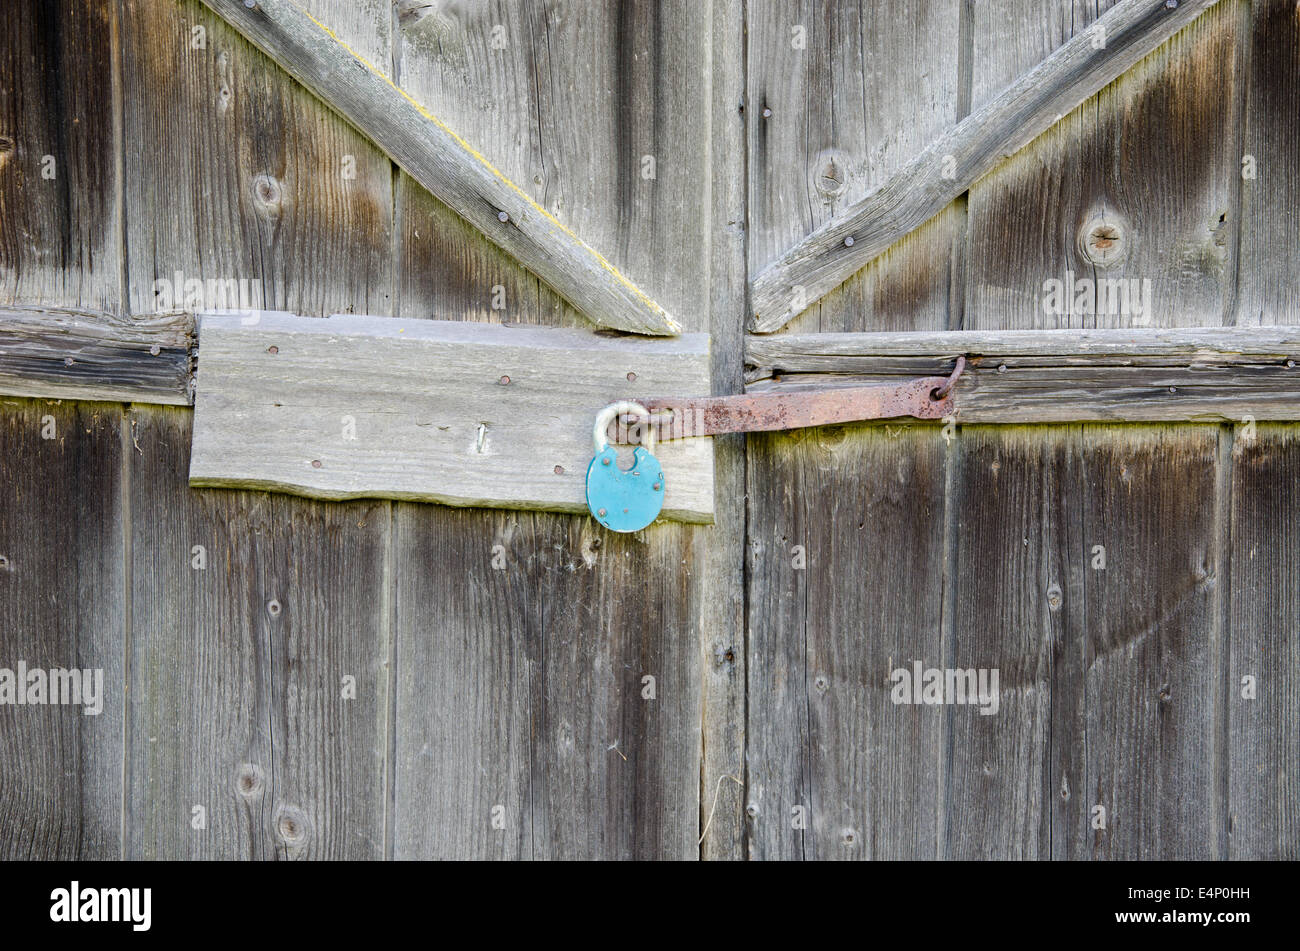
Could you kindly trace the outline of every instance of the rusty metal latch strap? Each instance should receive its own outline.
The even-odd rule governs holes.
[[[965,357],[959,357],[951,376],[915,378],[899,384],[876,384],[838,388],[821,388],[790,392],[691,398],[656,398],[637,401],[652,412],[651,420],[660,440],[743,432],[774,431],[875,419],[907,417],[939,420],[954,413],[953,389],[965,366]],[[622,416],[615,425],[633,425],[638,421]]]

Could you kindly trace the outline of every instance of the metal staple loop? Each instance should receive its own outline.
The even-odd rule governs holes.
[[[947,397],[964,371],[966,364],[966,357],[962,355],[957,358],[955,367],[947,382],[941,386],[934,389],[931,394],[933,399],[938,400],[942,400]]]

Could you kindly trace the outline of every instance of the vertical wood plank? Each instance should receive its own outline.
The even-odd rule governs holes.
[[[0,667],[102,669],[102,713],[90,717],[74,706],[0,706],[0,856],[9,859],[107,859],[120,857],[122,846],[122,734],[125,668],[123,538],[121,408],[114,405],[8,400],[0,404],[0,583]],[[121,266],[115,110],[118,94],[113,51],[117,29],[111,4],[22,0],[6,6],[6,28],[0,41],[0,261],[0,298],[7,302],[119,310]]]
[[[154,311],[158,292],[186,299],[193,291],[184,282],[202,281],[202,308],[253,306],[318,316],[340,311],[380,314],[391,312],[391,164],[382,154],[196,0],[123,0],[127,237],[129,304],[133,313]],[[316,10],[347,40],[350,25],[364,37],[365,19],[348,12],[352,4],[319,2]]]
[[[703,754],[700,789],[700,857],[706,859],[738,860],[744,857],[745,809],[746,654],[745,647],[745,505],[746,436],[737,434],[714,438],[715,522],[705,536],[701,659],[703,684]],[[747,315],[745,132],[745,0],[712,0],[711,181],[712,185],[710,330],[713,361],[713,392],[719,395],[744,392],[744,328]]]
[[[15,676],[21,662],[30,669],[88,669],[102,672],[101,713],[89,716],[82,705],[14,705],[12,695],[0,709],[0,855],[6,860],[113,859],[121,856],[122,736],[124,697],[123,602],[123,508],[121,502],[121,409],[115,404],[77,404],[7,399],[0,403],[0,666]]]
[[[747,774],[748,854],[754,857],[934,857],[942,778],[942,718],[929,709],[896,707],[889,701],[889,663],[907,657],[939,663],[943,596],[945,448],[935,426],[896,430],[849,427],[795,437],[751,437],[748,444]],[[793,4],[762,1],[747,3],[748,268],[753,275],[814,227],[876,186],[964,113],[966,16],[960,0],[881,6],[809,1]],[[963,212],[958,202],[811,308],[791,326],[802,331],[943,329],[960,313]],[[792,807],[809,807],[807,831],[792,829]],[[790,547],[804,545],[809,568],[794,570]]]
[[[1231,505],[1231,579],[1230,654],[1225,694],[1229,773],[1227,857],[1235,859],[1295,859],[1300,853],[1300,820],[1294,780],[1300,767],[1300,743],[1293,725],[1300,694],[1300,649],[1297,645],[1297,579],[1300,575],[1300,547],[1293,518],[1298,502],[1296,472],[1300,470],[1300,434],[1294,426],[1262,426],[1253,439],[1238,433],[1233,455],[1234,478]]]
[[[1230,78],[1237,69],[1240,3],[1221,3],[970,190],[968,252],[971,281],[966,303],[968,328],[1218,325],[1233,306],[1236,272],[1239,160],[1236,150],[1239,105]],[[1100,30],[1092,23],[1110,4],[1016,3],[976,8],[974,100],[976,107],[1070,36]],[[1077,279],[1150,282],[1150,311],[1107,314],[1102,306],[1083,305],[1059,314],[1045,284],[1052,280],[1070,283]]]
[[[897,705],[891,699],[891,671],[917,660],[934,667],[940,660],[944,535],[944,446],[936,427],[856,426],[750,437],[749,633],[749,723],[747,728],[749,852],[752,858],[806,859],[931,857],[936,854],[942,712],[933,708]]]
[[[385,854],[389,625],[388,556],[390,508],[387,503],[323,504],[295,498],[187,488],[190,420],[174,412],[141,407],[133,411],[131,598],[132,705],[127,735],[128,857],[379,858]],[[387,159],[195,0],[162,3],[122,0],[130,302],[137,312],[154,308],[155,279],[203,282],[203,306],[224,306],[213,290],[241,297],[240,304],[312,314],[391,311],[392,168]],[[314,1],[312,11],[369,57],[385,62],[391,19],[385,4]],[[206,807],[206,829],[192,826],[195,805]],[[207,569],[191,566],[198,544],[206,548]],[[344,699],[345,678],[355,678],[355,699]]]
[[[187,482],[191,416],[186,410],[138,408],[131,412],[132,609],[132,702],[128,727],[128,858],[380,858],[383,853],[383,776],[386,748],[387,682],[382,573],[389,512],[384,502],[322,503],[264,493],[189,489]],[[346,677],[355,683],[355,699],[345,699]],[[201,829],[195,807],[203,810]]]
[[[888,5],[806,0],[795,3],[753,0],[748,3],[747,110],[749,135],[750,274],[757,273],[810,231],[881,184],[894,171],[961,118],[960,71],[962,4],[957,0],[912,0]],[[790,324],[793,332],[934,329],[945,328],[951,306],[951,259],[963,225],[959,207],[952,207],[915,232]]]
[[[1082,736],[1062,723],[1052,737],[1053,750],[1086,751],[1086,783],[1072,790],[1073,815],[1053,832],[1063,838],[1063,858],[1169,859],[1218,859],[1218,798],[1221,647],[1216,612],[1218,590],[1227,580],[1216,537],[1219,441],[1217,428],[1181,426],[1110,431],[1085,427],[1079,559],[1084,560],[1083,680],[1057,678],[1052,701],[1079,704],[1087,711]],[[1106,807],[1106,828],[1095,828],[1090,811],[1097,805]],[[1061,769],[1057,796],[1080,773]],[[1097,545],[1104,546],[1105,569],[1097,568]]]
[[[1075,542],[1078,459],[1072,432],[1062,429],[964,427],[959,436],[960,453],[953,500],[956,533],[951,571],[954,588],[953,624],[943,660],[926,666],[999,671],[998,712],[986,716],[970,706],[946,706],[948,771],[943,821],[943,857],[959,859],[1045,859],[1051,850],[1047,817],[1049,739],[1054,715],[1051,688],[1060,648],[1078,637],[1080,581]]]
[[[1294,106],[1300,95],[1300,9],[1287,0],[1257,0],[1249,5],[1249,23],[1244,20],[1239,25],[1249,42],[1245,67],[1238,79],[1244,87],[1242,154],[1236,157],[1242,187],[1241,242],[1242,264],[1236,322],[1241,325],[1286,324],[1300,322],[1300,292],[1295,279],[1293,255],[1278,251],[1300,246],[1300,218],[1294,213],[1300,202],[1300,116]]]
[[[452,511],[400,504],[395,509],[396,728],[393,851],[394,857],[695,857],[700,823],[701,627],[716,593],[703,589],[706,529],[659,524],[633,538],[614,536],[573,517]],[[693,330],[707,330],[710,304],[710,12],[707,5],[636,3],[584,6],[498,2],[471,7],[399,5],[399,81],[536,199]],[[580,319],[548,290],[473,235],[436,202],[404,180],[399,183],[401,315],[575,325]],[[465,681],[496,685],[497,702],[464,709]],[[439,692],[423,689],[422,673],[430,664],[451,672]]]
[[[6,80],[0,87],[0,300],[115,311],[119,305],[120,252],[114,118],[112,45],[116,36],[111,3],[19,0],[5,6],[7,27],[0,41],[0,69]]]

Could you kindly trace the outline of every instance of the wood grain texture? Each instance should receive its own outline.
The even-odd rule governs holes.
[[[705,540],[703,560],[701,636],[703,711],[700,781],[700,858],[712,860],[738,860],[744,857],[745,809],[746,662],[745,639],[745,436],[734,435],[715,438],[715,524]],[[743,352],[747,282],[746,253],[746,182],[743,164],[734,160],[746,149],[743,101],[745,90],[745,0],[713,0],[712,7],[711,93],[712,131],[710,176],[712,184],[710,323],[713,393],[740,393],[743,388]]]
[[[204,292],[184,305],[186,309],[273,308],[317,316],[339,311],[382,314],[391,312],[391,165],[384,156],[196,0],[124,0],[122,33],[125,106],[127,244],[130,312],[153,313],[158,302],[182,294],[185,282],[199,281]],[[357,20],[352,4],[338,3],[340,31]],[[195,48],[195,29],[202,27],[203,47]]]
[[[964,423],[1061,423],[1095,421],[1134,422],[1238,422],[1300,419],[1300,380],[1295,369],[1274,363],[1172,367],[1091,366],[1013,367],[1010,360],[966,370],[953,395],[956,418]],[[811,389],[850,387],[900,380],[898,367],[883,374],[849,375],[792,374],[778,382],[760,381],[747,387],[747,392],[772,396],[798,394]],[[904,378],[911,378],[911,366],[904,361]]]
[[[0,394],[187,405],[191,402],[191,350],[193,335],[193,315],[180,312],[125,319],[110,312],[97,313],[44,307],[0,307]]]
[[[1232,455],[1231,558],[1228,666],[1224,679],[1225,757],[1228,765],[1227,846],[1224,857],[1236,859],[1293,859],[1300,855],[1300,820],[1294,788],[1300,761],[1300,744],[1292,725],[1300,694],[1296,677],[1300,666],[1296,637],[1297,577],[1300,572],[1300,545],[1295,526],[1300,443],[1295,427],[1265,426],[1252,435],[1238,427]],[[1248,691],[1247,677],[1253,678],[1254,691]]]
[[[781,327],[811,302],[819,299],[899,239],[935,215],[1006,158],[1014,154],[1059,118],[1115,79],[1214,4],[1218,0],[1187,0],[1170,9],[1163,0],[1122,0],[1098,21],[1107,35],[1099,49],[1085,34],[1073,37],[996,97],[930,144],[878,188],[805,237],[757,276],[751,292],[752,330],[768,333]]]
[[[1034,859],[1050,855],[1051,738],[1053,734],[1053,686],[1056,650],[1078,637],[1083,619],[1077,612],[1079,588],[1076,431],[963,428],[957,440],[958,455],[951,496],[955,533],[950,574],[954,590],[952,628],[943,646],[944,659],[925,666],[999,670],[998,712],[982,716],[976,706],[947,706],[946,787],[941,810],[941,857],[955,859]]]
[[[101,713],[87,716],[82,705],[0,705],[0,855],[6,860],[88,860],[120,858],[122,847],[122,731],[125,706],[124,588],[121,407],[0,399],[0,667],[12,672],[24,661],[28,668],[102,671]]]
[[[498,169],[479,151],[484,145],[470,143],[377,68],[337,39],[330,29],[290,0],[265,0],[250,8],[237,0],[203,0],[307,88],[367,136],[406,171],[488,238],[549,284],[596,324],[641,333],[662,335],[678,333],[680,326],[664,309]]]
[[[891,429],[848,426],[751,437],[748,469],[751,529],[749,536],[747,794],[749,858],[807,859],[933,857],[939,852],[937,820],[942,793],[943,712],[932,707],[894,705],[891,699],[890,671],[917,661],[940,664],[943,586],[945,450],[936,425]]]
[[[716,530],[662,523],[633,538],[611,534],[573,516],[459,511],[399,503],[395,511],[396,767],[392,853],[395,857],[484,856],[694,858],[699,854],[702,721],[701,650],[721,598],[739,599],[739,590],[706,588],[705,553]],[[711,287],[710,13],[707,5],[687,2],[572,6],[510,2],[486,6],[399,6],[402,44],[396,58],[403,87],[471,141],[481,142],[487,159],[595,246],[695,333],[710,329]],[[563,302],[428,199],[404,177],[399,184],[401,315],[571,325],[580,320]],[[476,682],[514,685],[508,699],[466,706],[466,688],[426,690],[427,663],[435,662]],[[642,699],[644,676],[656,677],[657,700]],[[641,177],[645,155],[656,157],[656,178]],[[492,806],[502,805],[505,829],[492,828]],[[493,27],[504,27],[505,48],[492,49]],[[496,285],[505,292],[500,310],[492,307]],[[491,567],[496,545],[507,567]]]
[[[935,372],[962,354],[987,362],[1015,358],[1018,365],[1066,365],[1085,366],[1125,359],[1136,365],[1171,365],[1206,362],[1253,362],[1294,358],[1300,348],[1300,333],[1286,326],[1243,328],[1110,328],[1075,330],[973,330],[942,332],[789,334],[770,337],[749,337],[746,342],[746,363],[760,372],[751,376],[812,372],[857,372],[874,369],[887,359],[920,358]]]
[[[971,188],[968,253],[973,281],[969,288],[964,326],[973,329],[1133,326],[1221,325],[1235,292],[1239,106],[1232,85],[1222,80],[1237,71],[1239,3],[1228,2],[1215,7],[992,174]],[[981,51],[974,76],[977,102],[1001,89],[1018,56],[1037,56],[1016,38],[1064,33],[1111,43],[1093,3],[1023,3],[987,8],[975,25]],[[1150,292],[1141,305],[1110,314],[1101,306],[1059,307],[1048,282],[1086,285],[1104,280],[1132,281]],[[1186,141],[1204,142],[1204,148],[1186,149]]]
[[[593,454],[591,426],[600,408],[642,392],[699,395],[709,392],[708,335],[692,334],[666,341],[628,337],[609,338],[586,330],[545,329],[343,315],[322,319],[265,314],[256,317],[206,316],[200,322],[203,384],[196,405],[195,439],[190,472],[191,485],[275,489],[328,499],[383,497],[483,507],[510,507],[586,512],[586,473]],[[664,486],[664,517],[708,522],[713,512],[712,445],[703,437],[655,443],[654,451],[672,477]]]
[[[0,143],[0,303],[25,302],[100,310],[119,310],[121,255],[116,161],[114,43],[116,37],[114,3],[65,0],[38,2],[24,0],[6,5],[6,28],[0,42]]]
[[[859,4],[804,0],[798,3],[762,1],[747,4],[747,88],[745,106],[749,143],[749,253],[751,273],[760,272],[753,288],[754,329],[773,330],[808,307],[796,328],[807,331],[945,328],[950,306],[952,256],[960,234],[961,216],[957,207],[943,214],[863,270],[866,258],[825,289],[805,280],[804,302],[792,306],[789,286],[768,290],[765,276],[784,266],[786,252],[820,229],[833,227],[876,194],[925,146],[961,120],[959,53],[962,4],[956,0],[912,0],[891,4]]]
[[[903,714],[889,702],[889,657],[934,657],[942,638],[945,448],[936,428],[902,429],[860,425],[749,439],[747,470],[747,855],[754,857],[931,857],[938,853],[938,815],[942,792],[942,718]],[[810,231],[835,220],[963,116],[962,41],[966,17],[961,2],[874,4],[747,4],[749,173],[749,273],[768,265]],[[954,206],[812,305],[795,326],[808,331],[943,330],[960,307],[962,211]],[[804,544],[809,569],[794,570],[790,547]],[[792,828],[796,805],[808,807],[806,831]],[[797,28],[802,28],[805,49],[796,49]]]
[[[1293,106],[1300,96],[1300,10],[1286,0],[1259,0],[1248,5],[1248,20],[1237,21],[1242,36],[1249,40],[1238,79],[1243,102],[1241,153],[1237,158],[1241,189],[1240,242],[1241,265],[1235,321],[1242,325],[1265,323],[1300,323],[1300,291],[1295,278],[1294,255],[1279,251],[1300,246],[1300,148],[1300,117]]]
[[[126,737],[128,857],[379,858],[385,854],[390,591],[385,578],[389,504],[327,504],[262,494],[188,488],[189,413],[141,408],[134,413],[130,460],[132,531],[130,606],[133,703]],[[391,303],[392,169],[387,159],[197,2],[126,2],[122,3],[128,174],[126,204],[131,308],[138,314],[154,310],[155,278],[223,282],[245,280],[248,302],[200,300],[193,307],[273,308],[317,315],[341,312],[388,313]],[[313,7],[358,45],[375,44],[374,5],[320,0]],[[207,829],[191,827],[194,805],[207,807]],[[194,545],[206,546],[208,569],[193,569]],[[343,676],[356,677],[356,700],[342,699]],[[203,27],[204,44],[195,49],[195,27]],[[161,138],[169,148],[136,147]]]
[[[959,420],[970,423],[1074,422],[1079,421],[1227,421],[1300,419],[1296,364],[1300,362],[1300,338],[1287,327],[1242,328],[954,331],[950,332],[786,335],[754,339],[747,344],[747,392],[794,393],[812,387],[838,387],[950,373],[959,354],[970,358],[954,393]]]
[[[1225,764],[1217,738],[1224,713],[1220,692],[1221,644],[1216,591],[1227,579],[1216,533],[1219,435],[1215,427],[1142,428],[1131,431],[1087,428],[1083,429],[1081,483],[1071,496],[1078,501],[1078,545],[1075,550],[1083,583],[1080,637],[1067,639],[1060,648],[1075,655],[1052,686],[1053,711],[1078,711],[1075,718],[1055,717],[1051,749],[1066,761],[1055,764],[1050,785],[1062,822],[1054,823],[1053,852],[1064,859],[1220,859],[1221,779]],[[1106,809],[1105,829],[1095,829],[1091,810],[1099,804]],[[1097,568],[1097,545],[1104,546],[1105,569]]]
[[[262,494],[191,490],[185,481],[192,415],[180,410],[141,408],[131,413],[131,570],[132,664],[127,742],[127,858],[357,859],[382,857],[387,699],[383,585],[388,516],[385,503],[324,504]],[[345,676],[355,680],[355,699],[344,699]],[[206,812],[205,828],[193,827],[196,805]]]

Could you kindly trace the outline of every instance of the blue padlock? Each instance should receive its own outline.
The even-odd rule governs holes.
[[[653,428],[649,423],[650,411],[636,402],[622,401],[609,405],[598,414],[593,432],[593,439],[596,452],[588,468],[586,479],[586,498],[591,513],[605,528],[622,533],[635,532],[651,524],[662,510],[665,488],[662,466],[653,454]],[[608,446],[607,430],[614,418],[626,413],[633,413],[646,417],[647,423],[642,429],[642,444],[633,449],[633,462],[630,469],[624,471],[619,465],[616,451]]]

